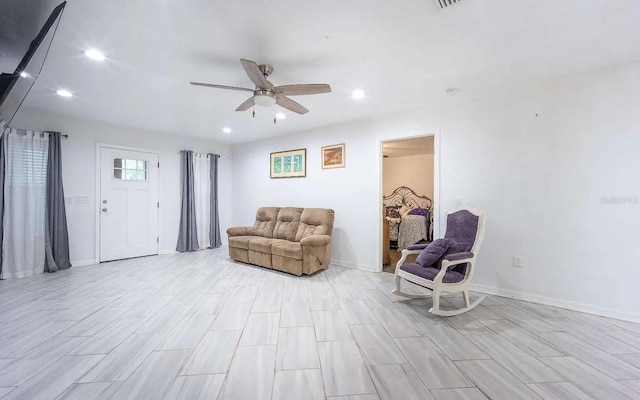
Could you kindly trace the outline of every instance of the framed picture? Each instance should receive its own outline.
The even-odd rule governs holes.
[[[341,168],[345,167],[345,144],[344,143],[340,144],[321,147],[322,169],[335,168]]]
[[[271,153],[270,158],[270,178],[277,178],[306,177],[306,149],[296,149],[298,150],[293,150]]]

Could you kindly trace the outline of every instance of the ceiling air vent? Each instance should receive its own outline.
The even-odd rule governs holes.
[[[462,1],[463,0],[434,0],[436,4],[437,5],[441,8],[444,9]]]

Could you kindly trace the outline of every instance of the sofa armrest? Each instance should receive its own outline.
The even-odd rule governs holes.
[[[457,261],[466,259],[470,259],[474,257],[474,254],[470,252],[461,252],[459,253],[455,253],[446,255],[443,259],[443,260],[450,261]]]
[[[303,247],[320,247],[328,245],[331,243],[331,237],[327,235],[312,235],[305,237],[300,240],[300,245]]]
[[[253,227],[231,227],[227,229],[227,233],[229,237],[238,236],[253,236],[257,235]]]

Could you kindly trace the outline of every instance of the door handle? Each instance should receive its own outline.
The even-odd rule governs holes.
[[[103,208],[102,209],[103,212],[107,212],[109,210],[105,207]]]

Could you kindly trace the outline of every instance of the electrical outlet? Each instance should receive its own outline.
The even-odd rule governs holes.
[[[522,267],[523,265],[523,258],[522,256],[514,255],[513,258],[513,266],[516,267]]]

